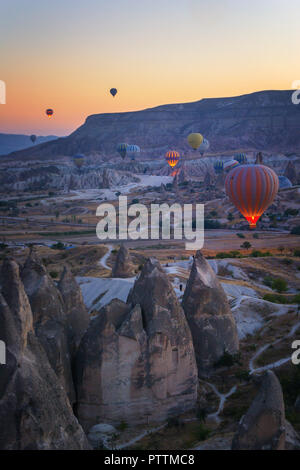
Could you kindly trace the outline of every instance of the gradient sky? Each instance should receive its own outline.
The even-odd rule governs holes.
[[[82,124],[88,115],[96,113],[136,110],[168,103],[195,101],[207,97],[231,96],[266,89],[289,89],[294,80],[300,79],[299,45],[300,41],[300,0],[161,0],[0,0],[0,79],[7,83],[7,105],[0,105],[0,132],[26,133],[66,135]],[[54,108],[55,115],[51,120],[43,113],[48,106]],[[119,94],[113,99],[108,91],[112,87],[118,88]]]

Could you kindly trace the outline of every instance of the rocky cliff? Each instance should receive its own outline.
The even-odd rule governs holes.
[[[87,118],[84,124],[69,136],[22,151],[12,153],[10,157],[14,159],[44,159],[66,155],[73,155],[79,152],[87,154],[95,152],[104,156],[118,156],[115,149],[119,142],[133,142],[142,148],[142,156],[156,158],[163,154],[166,149],[174,147],[181,152],[189,150],[185,139],[190,132],[202,132],[211,143],[211,151],[235,150],[241,148],[257,150],[295,151],[300,149],[300,136],[298,131],[299,125],[300,107],[293,104],[291,100],[292,91],[263,91],[236,97],[203,99],[194,103],[171,104],[134,112],[92,115]]]
[[[78,352],[77,363],[78,419],[86,430],[98,423],[105,421],[117,423],[123,420],[132,423],[144,423],[148,421],[163,421],[169,416],[185,411],[195,406],[197,394],[197,371],[191,335],[184,315],[169,280],[157,261],[150,258],[146,263],[128,298],[127,304],[118,300],[114,300],[102,309],[97,317],[91,321],[89,328],[83,338]]]
[[[221,285],[214,272],[207,262],[199,250],[194,259],[189,279],[184,293],[182,305],[192,334],[199,375],[207,375],[224,352],[235,353],[239,347],[236,325],[228,303],[226,295]]]

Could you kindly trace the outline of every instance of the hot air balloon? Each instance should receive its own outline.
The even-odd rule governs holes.
[[[239,165],[239,163],[235,160],[230,160],[224,163],[224,171],[228,172],[235,167]]]
[[[85,158],[85,156],[80,154],[78,154],[73,157],[73,159],[74,163],[79,170],[82,166],[83,166]]]
[[[32,135],[31,134],[30,139],[32,142],[33,144],[35,142],[37,137],[35,136],[37,135]]]
[[[178,152],[176,151],[168,151],[165,155],[165,157],[168,163],[172,168],[176,166],[179,160],[180,156]]]
[[[128,144],[126,143],[120,143],[119,145],[118,143],[117,150],[118,152],[123,159],[125,158],[127,152]]]
[[[190,133],[187,139],[190,146],[195,150],[196,150],[199,148],[203,141],[203,136],[199,133]]]
[[[290,180],[286,177],[281,175],[282,176],[278,176],[279,182],[279,189],[284,189],[291,188],[293,186]]]
[[[247,158],[246,154],[242,153],[240,153],[235,156],[235,160],[240,164],[246,164],[247,162]]]
[[[128,145],[126,150],[126,154],[132,159],[130,160],[135,160],[135,158],[140,152],[140,147],[136,145]]]
[[[217,161],[216,163],[215,161],[214,168],[216,173],[222,173],[224,169],[224,163],[221,161]]]
[[[275,172],[270,168],[263,165],[258,165],[253,164],[249,165],[242,165],[232,169],[226,178],[225,183],[226,192],[232,202],[247,220],[251,228],[255,228],[257,222],[266,209],[271,205],[278,191],[279,185],[279,181]]]
[[[110,91],[111,95],[114,97],[117,93],[117,89],[115,88],[111,88]]]
[[[198,149],[201,155],[202,155],[209,149],[210,145],[209,141],[207,139],[203,138],[203,142],[200,145]]]
[[[46,110],[46,114],[49,118],[50,117],[52,116],[54,112],[52,111],[54,110],[50,108]]]

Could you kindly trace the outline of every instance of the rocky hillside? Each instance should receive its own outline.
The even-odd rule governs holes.
[[[109,157],[113,154],[117,156],[115,149],[117,144],[123,141],[139,145],[143,149],[142,156],[153,158],[159,157],[167,148],[174,147],[181,151],[187,151],[186,137],[191,132],[200,131],[211,141],[211,152],[237,149],[242,148],[256,150],[275,151],[289,151],[294,152],[300,150],[300,136],[298,131],[299,125],[300,107],[291,103],[291,91],[263,91],[237,97],[205,99],[193,103],[173,104],[161,106],[155,108],[132,112],[92,115],[87,118],[85,123],[69,136],[22,151],[11,154],[13,159],[44,159],[70,155],[80,152],[86,154],[95,153]]]

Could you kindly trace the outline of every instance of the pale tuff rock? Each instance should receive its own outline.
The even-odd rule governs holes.
[[[68,327],[70,351],[73,356],[78,347],[82,337],[88,326],[89,322],[89,316],[83,300],[80,288],[76,282],[74,277],[69,268],[65,267],[58,285],[58,288],[62,296],[66,313],[66,319]]]
[[[261,376],[256,378],[257,382],[260,386],[258,393],[252,403],[246,414],[241,419],[237,432],[234,437],[232,444],[232,449],[237,450],[284,450],[285,446],[286,426],[284,405],[282,391],[279,381],[272,371],[267,371]]]
[[[237,331],[236,325],[228,303],[226,295],[214,272],[207,262],[199,250],[195,257],[188,282],[184,293],[182,305],[192,334],[199,375],[208,375],[214,364],[223,354],[225,350],[231,353],[235,353],[239,347]]]
[[[69,397],[72,404],[75,399],[75,395],[71,370],[71,358],[69,344],[69,339],[67,318],[62,297],[45,268],[37,257],[33,250],[26,261],[21,273],[22,281],[29,299],[33,315],[33,320],[35,332],[47,355],[50,363],[59,378]]]
[[[2,294],[0,294],[0,330],[6,344],[6,365],[1,370],[0,393],[0,446],[1,450],[70,449],[88,449],[89,446],[82,429],[73,413],[67,397],[48,361],[48,359],[35,334],[32,327],[32,311],[21,281],[17,264],[13,261],[5,261],[3,266],[2,275]]]
[[[112,270],[112,277],[119,278],[125,278],[132,277],[134,274],[134,269],[128,249],[126,248],[124,244],[121,244],[120,248],[117,255],[115,263]]]
[[[197,373],[191,335],[184,315],[169,280],[157,261],[150,258],[146,263],[128,298],[127,304],[116,299],[102,309],[97,317],[91,321],[90,325],[82,340],[77,357],[77,375],[76,382],[78,394],[78,418],[84,428],[88,429],[100,421],[118,423],[122,420],[132,423],[144,423],[152,421],[163,421],[170,415],[180,413],[193,407],[196,403],[197,391]]]

